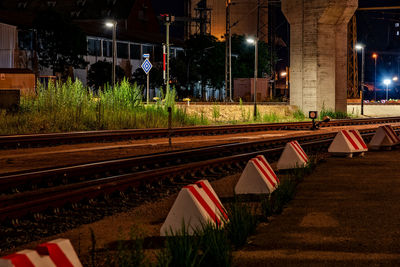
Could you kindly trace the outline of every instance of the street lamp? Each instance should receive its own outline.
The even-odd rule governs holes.
[[[376,73],[377,59],[378,55],[375,53],[373,53],[372,56],[374,59],[374,63],[375,67],[374,72],[375,73],[374,76],[375,74],[374,81],[374,99],[376,102]]]
[[[390,79],[386,79],[385,78],[384,83],[386,86],[386,102],[388,99],[388,87],[391,82],[391,80]]]
[[[396,76],[395,76],[391,79],[394,81],[398,81],[398,77]]]
[[[256,37],[254,38],[247,38],[246,42],[247,41],[250,44],[254,44],[255,48],[255,57],[254,76],[254,94],[253,98],[254,102],[254,119],[256,119],[257,115],[256,99],[257,101],[256,95],[257,89],[256,91],[257,86],[258,62],[258,38]]]
[[[108,21],[105,23],[106,27],[114,29],[113,30],[113,42],[112,49],[113,53],[112,62],[112,81],[113,87],[115,87],[116,73],[116,59],[117,55],[116,46],[116,30],[117,22],[113,20],[112,21]]]
[[[361,91],[360,89],[361,97],[361,115],[364,115],[364,104],[363,106],[364,98],[364,93],[363,95],[364,87],[364,74],[365,56],[365,45],[361,44],[356,44],[356,46],[355,46],[357,50],[361,50],[362,52],[362,65],[361,82]]]

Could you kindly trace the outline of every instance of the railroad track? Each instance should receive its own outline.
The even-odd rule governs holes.
[[[318,152],[326,152],[327,148],[332,141],[336,133],[327,134],[316,134],[293,138],[280,138],[275,140],[230,144],[211,147],[193,149],[125,159],[52,169],[35,171],[27,173],[17,173],[0,177],[0,188],[16,188],[21,185],[28,184],[38,184],[65,178],[75,180],[71,183],[63,184],[16,193],[4,194],[0,196],[0,221],[19,218],[28,214],[33,214],[43,212],[49,209],[56,209],[68,204],[78,203],[83,200],[92,200],[100,196],[107,197],[116,192],[123,192],[129,189],[139,190],[147,188],[170,185],[180,181],[185,181],[187,176],[195,179],[200,177],[204,178],[218,170],[240,170],[249,159],[259,154],[264,154],[270,163],[276,161],[283,149],[286,142],[295,139],[299,140],[305,151],[310,154],[314,154]],[[360,130],[365,140],[369,140],[374,135],[374,130]],[[85,176],[90,177],[89,179],[81,179]],[[127,174],[127,169],[131,169]],[[104,177],[99,177],[102,173]]]
[[[0,136],[0,149],[14,148],[19,147],[52,146],[63,144],[93,142],[116,141],[120,140],[143,139],[172,136],[207,135],[211,135],[235,133],[274,130],[307,130],[311,128],[311,122],[294,122],[290,123],[279,123],[257,124],[232,125],[212,126],[184,127],[180,127],[169,130],[165,128],[149,129],[119,130],[94,131],[61,133],[41,134],[13,135]],[[400,117],[388,117],[384,118],[352,119],[339,120],[335,120],[325,123],[321,123],[322,127],[344,126],[353,125],[358,125],[400,122]]]

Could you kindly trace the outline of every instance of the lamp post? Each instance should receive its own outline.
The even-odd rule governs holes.
[[[391,82],[391,80],[390,79],[386,79],[385,78],[384,83],[386,86],[386,102],[388,99],[388,87]]]
[[[374,52],[372,56],[374,59],[374,63],[375,67],[374,72],[374,101],[376,101],[376,73],[377,59],[378,55],[375,53]]]
[[[113,42],[112,49],[113,53],[112,62],[112,81],[113,87],[115,87],[116,75],[116,60],[117,56],[116,45],[116,32],[117,22],[114,20],[113,20],[106,23],[106,26],[113,29]]]
[[[357,50],[361,50],[362,54],[362,65],[361,82],[361,87],[360,91],[361,97],[361,115],[364,115],[364,107],[363,103],[364,101],[364,96],[363,92],[364,90],[364,75],[365,57],[365,45],[361,44],[356,44],[356,46],[355,46]]]
[[[254,119],[256,119],[257,115],[257,109],[256,104],[257,98],[256,94],[257,90],[257,85],[258,67],[258,38],[256,37],[254,38],[248,38],[247,41],[248,43],[253,44],[254,44],[255,50],[255,57],[254,76],[254,87],[253,91],[254,97],[253,95],[254,105]]]

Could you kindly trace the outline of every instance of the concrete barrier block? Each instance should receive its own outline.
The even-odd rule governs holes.
[[[304,167],[308,164],[309,159],[307,155],[298,142],[296,140],[288,143],[287,143],[281,156],[277,164],[277,169],[280,170],[291,169],[300,167]]]
[[[235,194],[269,194],[273,192],[279,184],[279,180],[275,173],[267,161],[264,156],[260,155],[255,158],[251,159],[247,164],[238,181],[235,187]]]

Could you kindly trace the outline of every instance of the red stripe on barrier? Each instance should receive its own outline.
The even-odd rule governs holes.
[[[354,149],[359,150],[359,147],[357,145],[347,132],[346,130],[342,130],[341,132],[342,132],[346,139],[350,142]]]
[[[279,180],[275,173],[270,166],[263,156],[260,155],[255,158],[259,159],[262,162],[269,171],[273,176],[275,180],[279,183],[281,182]]]
[[[351,134],[352,132],[353,134],[358,141],[364,149],[367,149],[367,147],[365,143],[357,131],[354,130],[350,130]]]
[[[298,148],[301,153],[303,153],[303,155],[307,160],[305,161],[308,161],[308,156],[307,155],[298,142],[299,141],[294,140],[296,141],[293,141],[294,143]]]
[[[49,255],[50,258],[54,263],[57,267],[74,267],[73,265],[68,258],[56,243],[43,243],[45,244],[40,244],[36,249],[40,255]]]
[[[396,143],[397,142],[395,138],[393,136],[390,130],[389,131],[389,127],[385,125],[386,126],[382,126],[382,127],[386,134],[389,138],[392,143]]]
[[[10,260],[12,264],[16,267],[35,267],[34,265],[27,256],[28,255],[15,253],[1,258]]]
[[[254,161],[253,162],[263,174],[264,176],[270,184],[274,187],[275,187],[277,183],[271,180],[271,179],[268,174],[262,167],[258,161],[258,160],[254,158],[250,160]]]
[[[219,226],[220,222],[220,221],[214,212],[211,208],[201,196],[194,186],[190,185],[189,186],[185,186],[184,188],[188,188],[189,190],[197,200],[200,204],[206,211],[215,223],[216,222]]]
[[[290,142],[290,145],[294,148],[297,153],[303,160],[303,161],[308,162],[308,158],[304,152],[304,151],[302,152],[301,146],[300,149],[297,147],[295,141],[291,141],[293,142]]]
[[[200,181],[196,182],[196,184],[201,186],[204,190],[208,196],[213,202],[217,207],[223,216],[226,220],[228,219],[228,215],[226,213],[225,209],[224,209],[219,201],[207,186],[203,181]]]
[[[399,137],[391,126],[389,124],[388,128],[393,134],[397,142],[400,142],[400,138]]]

